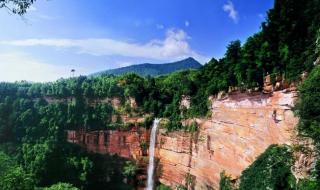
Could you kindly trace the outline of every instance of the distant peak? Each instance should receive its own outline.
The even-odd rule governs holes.
[[[192,61],[199,62],[192,57],[187,57],[189,58],[186,58],[182,60],[178,61],[178,62],[185,61]]]
[[[133,72],[142,76],[148,76],[148,75],[152,76],[156,76],[169,74],[173,72],[178,71],[192,69],[198,69],[203,66],[196,60],[192,57],[188,57],[188,58],[178,61],[169,63],[157,64],[144,63],[144,64],[133,65],[116,69],[108,70],[93,74],[93,76],[97,76],[105,74],[121,75],[129,72]]]
[[[195,60],[196,61],[193,57],[189,57],[184,60]]]

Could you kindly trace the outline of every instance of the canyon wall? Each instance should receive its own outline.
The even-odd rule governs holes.
[[[160,129],[157,139],[157,151],[158,163],[157,174],[161,183],[174,187],[180,184],[184,184],[188,183],[192,189],[218,189],[220,177],[220,173],[224,171],[235,179],[240,175],[242,171],[250,165],[266,148],[272,144],[292,144],[295,137],[295,126],[298,121],[291,110],[297,97],[296,90],[282,90],[267,94],[259,93],[243,93],[235,92],[224,96],[220,95],[215,98],[211,98],[212,105],[211,108],[212,114],[210,118],[206,119],[195,119],[199,127],[198,131],[192,134],[183,132],[177,132],[167,133],[164,129]],[[189,125],[193,120],[185,121]]]
[[[179,185],[189,184],[190,189],[218,189],[220,178],[220,173],[223,171],[234,179],[237,179],[243,170],[249,166],[252,162],[272,144],[294,144],[296,137],[295,126],[298,121],[294,116],[292,108],[297,97],[297,93],[295,88],[276,91],[272,88],[264,88],[265,93],[259,92],[242,93],[238,92],[234,92],[227,94],[220,93],[215,97],[210,97],[211,105],[211,116],[205,119],[191,119],[184,121],[184,125],[189,125],[195,121],[198,125],[198,131],[191,133],[180,131],[172,132],[168,133],[165,129],[160,128],[157,138],[156,152],[157,162],[157,176],[160,182],[173,188]],[[147,116],[142,116],[138,117],[122,115],[121,119],[123,123],[131,123],[135,126],[125,130],[114,130],[92,131],[90,132],[82,130],[76,131],[68,131],[68,141],[79,145],[91,152],[103,154],[116,154],[122,157],[138,161],[139,164],[143,157],[147,155],[147,149],[149,138],[149,130],[139,126]],[[181,107],[188,109],[190,106],[190,97],[184,96],[181,101]],[[111,101],[113,107],[117,108],[119,103],[115,100]],[[133,108],[137,105],[133,100],[129,102]],[[305,173],[302,170],[299,175]]]

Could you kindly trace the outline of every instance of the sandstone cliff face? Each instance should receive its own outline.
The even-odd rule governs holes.
[[[91,152],[102,154],[117,154],[118,156],[130,159],[138,160],[144,154],[141,144],[144,140],[145,143],[148,139],[149,133],[145,128],[134,127],[129,130],[114,130],[94,131],[90,132],[82,131],[67,131],[67,138],[70,143],[74,143],[79,145]]]
[[[295,117],[291,109],[296,98],[296,91],[283,91],[277,91],[270,94],[255,93],[257,94],[236,93],[230,94],[225,97],[211,98],[212,102],[212,115],[210,119],[201,119],[196,120],[199,126],[199,131],[194,134],[190,134],[182,132],[175,132],[167,134],[160,130],[157,139],[157,156],[159,160],[157,171],[161,183],[174,187],[180,184],[190,183],[191,178],[193,189],[217,189],[220,178],[220,172],[224,171],[235,178],[257,158],[270,144],[292,144],[295,134],[294,128],[298,121]],[[185,121],[189,123],[193,121]]]

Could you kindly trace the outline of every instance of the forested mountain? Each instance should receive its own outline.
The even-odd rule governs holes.
[[[153,76],[157,76],[169,74],[176,71],[180,71],[190,69],[199,69],[202,65],[197,61],[193,58],[189,58],[179,61],[170,63],[158,64],[152,64],[148,63],[136,65],[133,65],[116,69],[108,70],[100,72],[93,74],[93,76],[108,75],[108,74],[119,75],[132,72],[137,74],[141,76],[149,76],[147,75]]]
[[[208,97],[222,91],[228,92],[229,87],[236,87],[241,90],[256,89],[262,89],[264,77],[270,73],[272,80],[280,76],[290,83],[296,84],[301,82],[301,73],[306,72],[310,73],[309,77],[300,88],[300,97],[295,111],[301,119],[298,127],[300,132],[303,136],[312,137],[319,150],[320,96],[320,68],[313,64],[320,52],[320,0],[276,0],[274,7],[268,12],[266,21],[262,23],[261,31],[248,38],[242,45],[238,40],[231,42],[228,46],[224,57],[219,60],[213,59],[203,67],[192,58],[176,63],[161,65],[155,65],[147,64],[129,67],[97,74],[102,76],[92,77],[82,77],[63,79],[50,83],[29,83],[25,82],[7,83],[0,83],[0,189],[8,190],[12,189],[31,190],[37,187],[47,187],[62,182],[70,183],[81,189],[123,188],[123,161],[117,157],[102,157],[98,155],[89,154],[65,141],[65,130],[85,128],[89,130],[130,128],[121,122],[112,122],[112,116],[116,115],[133,113],[140,114],[149,113],[155,117],[168,118],[167,131],[183,130],[181,122],[185,118],[205,117],[208,113]],[[240,178],[240,189],[263,189],[267,186],[273,189],[319,189],[320,173],[320,165],[318,161],[309,178],[303,181],[294,181],[291,171],[292,160],[286,148],[271,148],[256,161]],[[94,100],[116,97],[122,101],[119,109],[115,109],[108,103],[89,104],[90,100]],[[189,96],[191,100],[191,107],[187,110],[179,109],[179,103],[183,95]],[[132,111],[126,100],[130,97],[135,98],[139,107]],[[226,177],[221,189],[232,189]],[[192,68],[200,68],[196,70],[189,70],[167,73],[186,68]],[[47,98],[63,100],[52,103],[46,102]],[[142,76],[132,73],[117,76],[125,72],[136,72]],[[104,76],[104,74],[115,74],[116,76]],[[276,158],[276,166],[271,158]],[[259,180],[254,180],[259,173]],[[151,126],[145,123],[145,127]],[[69,99],[73,101],[64,101]]]

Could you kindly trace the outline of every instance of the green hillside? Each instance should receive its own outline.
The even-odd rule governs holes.
[[[135,73],[141,76],[149,76],[147,75],[153,76],[157,76],[169,74],[173,72],[178,71],[190,69],[199,69],[202,65],[197,61],[193,58],[189,58],[179,61],[170,63],[158,64],[152,64],[148,63],[136,65],[133,65],[116,69],[108,70],[100,72],[93,74],[93,76],[109,75],[113,74],[114,75],[121,75],[127,73],[131,73],[129,72]]]

